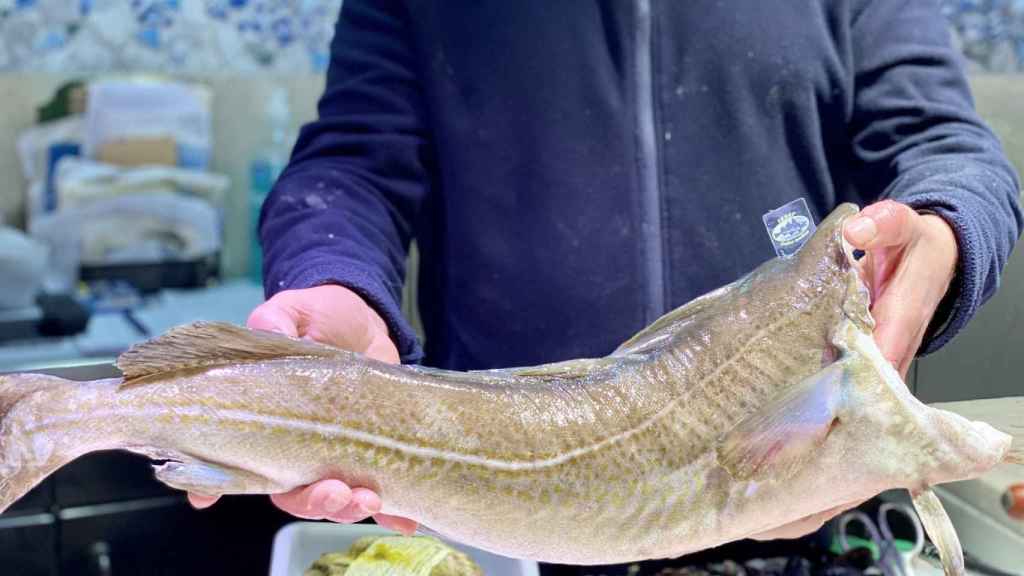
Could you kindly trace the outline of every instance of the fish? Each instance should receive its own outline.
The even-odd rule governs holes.
[[[932,486],[979,477],[998,465],[1024,463],[1024,398],[1012,397],[958,405],[968,416],[919,402],[873,341],[869,291],[861,278],[855,253],[842,236],[842,223],[860,209],[845,203],[829,214],[794,257],[770,259],[735,281],[672,310],[605,355],[523,367],[460,371],[380,362],[354,352],[225,323],[197,321],[127,349],[116,361],[122,377],[80,383],[38,373],[0,376],[0,512],[72,459],[100,450],[125,450],[153,458],[156,479],[171,487],[204,495],[281,493],[329,477],[379,493],[384,513],[414,519],[430,534],[509,557],[576,565],[615,564],[676,557],[741,539],[769,535],[794,524],[817,522],[888,490],[908,490],[927,532],[941,553],[947,574],[964,574],[962,551],[953,527]]]

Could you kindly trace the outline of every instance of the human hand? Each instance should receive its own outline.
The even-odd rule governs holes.
[[[326,285],[305,289],[282,291],[252,311],[247,323],[249,328],[277,332],[293,337],[307,339],[362,353],[369,357],[389,363],[399,363],[399,353],[389,337],[387,325],[374,310],[360,297],[349,289],[335,285]],[[379,525],[405,534],[412,534],[418,525],[409,519],[380,514],[381,500],[375,492],[361,487],[350,487],[339,479],[325,479],[311,485],[280,494],[270,496],[275,505],[294,516],[312,520],[326,519],[337,522],[354,523],[371,516]],[[189,500],[195,508],[204,508],[212,505],[218,498],[189,493]]]
[[[918,213],[906,205],[888,199],[866,207],[845,223],[844,234],[849,244],[867,253],[858,263],[871,293],[871,311],[876,323],[874,337],[885,358],[890,361],[904,378],[935,312],[954,277],[959,254],[956,238],[950,226],[939,216]]]
[[[788,524],[774,528],[770,530],[749,536],[750,539],[762,541],[781,539],[796,539],[818,531],[827,521],[866,502],[867,499],[835,507],[806,517]]]

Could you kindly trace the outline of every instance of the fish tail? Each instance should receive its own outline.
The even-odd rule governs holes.
[[[58,409],[56,399],[66,396],[64,392],[73,390],[78,383],[47,375],[31,374],[0,375],[0,514],[53,472],[79,455],[73,448],[76,439],[45,431],[31,432],[38,418],[53,413],[49,408]]]
[[[1003,458],[1003,462],[1024,465],[1024,396],[1020,397],[1009,397],[934,404],[929,406],[952,412],[970,420],[983,422],[1008,435],[1012,438],[1010,447]]]

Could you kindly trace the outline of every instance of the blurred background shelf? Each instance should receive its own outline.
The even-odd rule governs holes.
[[[27,341],[12,341],[0,346],[0,371],[9,372],[94,364],[113,361],[117,355],[132,345],[181,324],[197,321],[221,321],[244,325],[250,312],[263,301],[263,287],[242,278],[206,288],[182,290],[164,290],[147,298],[132,310],[131,319],[120,313],[103,313],[92,316],[85,332],[77,336],[64,338],[39,338]]]

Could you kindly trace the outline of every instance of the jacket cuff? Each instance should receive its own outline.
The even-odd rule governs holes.
[[[423,355],[422,347],[412,327],[401,311],[400,305],[382,279],[370,269],[358,263],[347,261],[328,264],[315,265],[295,272],[287,277],[268,282],[266,289],[268,298],[278,291],[310,288],[325,285],[340,285],[356,293],[383,319],[388,328],[390,337],[396,346],[403,364],[421,362]]]
[[[942,218],[952,229],[958,245],[957,265],[954,276],[925,333],[918,356],[925,356],[939,350],[963,329],[984,301],[983,290],[983,255],[977,235],[977,229],[968,207],[960,205],[954,195],[939,193],[918,193],[899,200],[920,213],[934,214]]]

